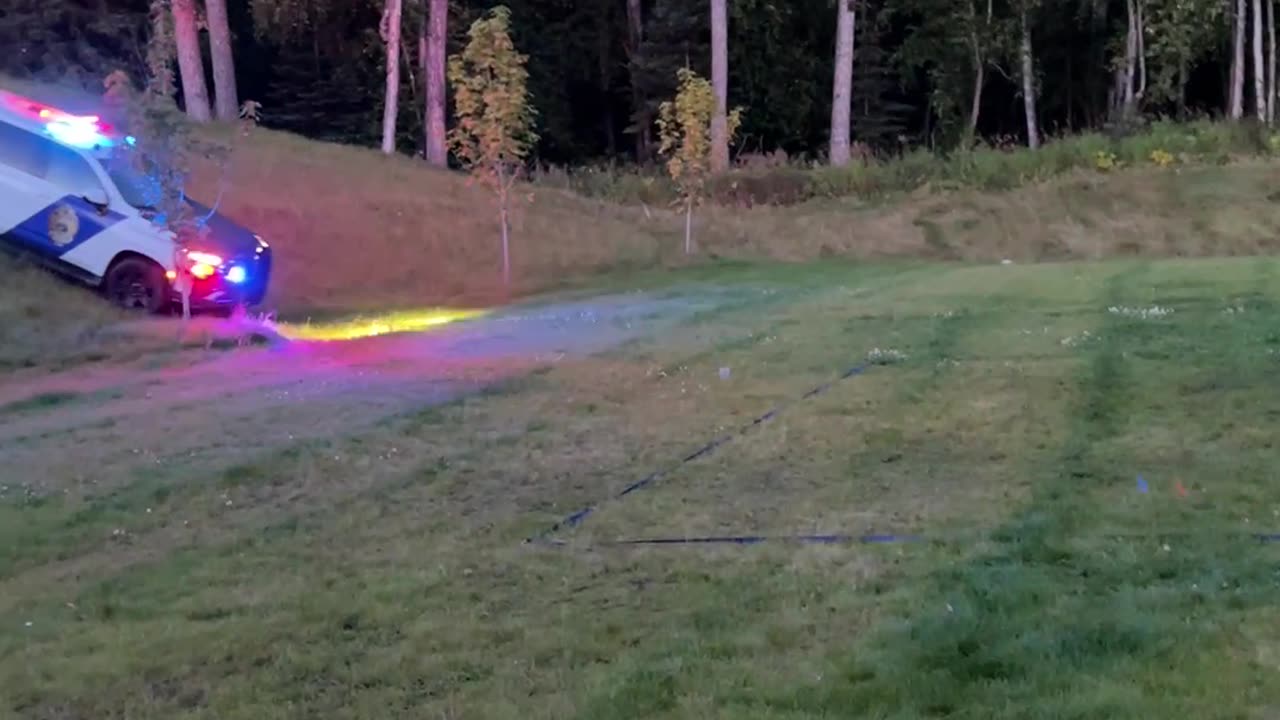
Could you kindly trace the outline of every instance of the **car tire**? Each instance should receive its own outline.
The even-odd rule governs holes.
[[[140,257],[129,257],[118,261],[108,270],[103,287],[106,296],[115,305],[128,311],[156,314],[168,309],[170,302],[170,289],[163,268],[154,262]]]

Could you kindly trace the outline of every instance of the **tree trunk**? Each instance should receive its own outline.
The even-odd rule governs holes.
[[[446,66],[448,15],[448,0],[429,0],[429,11],[426,50],[423,59],[423,71],[425,86],[426,120],[424,130],[425,153],[426,161],[433,166],[444,168],[448,165],[446,118],[447,88],[446,83]]]
[[[851,4],[854,0],[837,0],[838,11],[833,94],[833,103],[831,115],[829,160],[832,165],[838,167],[847,165],[850,159],[852,83],[854,60],[855,16]]]
[[[1148,73],[1145,52],[1145,11],[1142,0],[1134,0],[1136,15],[1135,32],[1137,62],[1139,67],[1138,78],[1138,87],[1135,94],[1135,113],[1145,97],[1148,81]]]
[[[686,199],[685,237],[684,250],[686,255],[691,255],[693,251],[692,233],[693,199],[690,197]]]
[[[511,283],[510,233],[509,210],[508,212],[509,191],[504,187],[500,194],[501,251],[502,255],[502,275],[504,287],[509,287]]]
[[[1021,75],[1027,133],[1027,141],[1030,148],[1035,149],[1040,146],[1040,138],[1037,118],[1033,47],[1030,26],[1029,9],[1024,1],[1021,7],[1020,16],[1020,47]]]
[[[1276,5],[1275,0],[1267,0],[1267,122],[1268,126],[1275,123],[1276,115]]]
[[[197,28],[195,0],[172,0],[172,11],[174,22],[174,37],[180,72],[183,96],[187,114],[195,122],[208,122],[211,118],[211,114],[203,64],[203,58]]]
[[[1179,58],[1178,75],[1178,92],[1176,101],[1177,117],[1180,120],[1186,120],[1187,98],[1186,86],[1188,82],[1188,58],[1184,55]]]
[[[217,116],[220,120],[227,121],[235,120],[239,114],[239,107],[234,60],[225,0],[206,0],[205,4],[210,41]]]
[[[716,100],[716,107],[711,120],[711,143],[710,168],[713,173],[721,173],[727,171],[729,167],[728,124],[727,120],[728,108],[728,56],[727,49],[728,37],[727,0],[711,0],[712,76],[712,83]]]
[[[1276,76],[1277,62],[1275,20],[1275,0],[1268,0],[1267,9],[1268,54],[1267,87],[1267,108],[1266,121],[1268,125],[1272,125],[1275,119],[1276,103]]]
[[[1127,18],[1127,27],[1124,72],[1124,86],[1122,90],[1122,116],[1127,121],[1132,117],[1135,103],[1135,76],[1137,68],[1137,55],[1138,51],[1137,32],[1137,21],[1136,0],[1127,0],[1126,4]]]
[[[1245,0],[1236,0],[1234,10],[1233,47],[1231,67],[1229,111],[1229,115],[1232,120],[1238,120],[1243,117],[1244,99],[1245,53],[1245,25],[1247,20]]]
[[[1264,64],[1263,31],[1263,17],[1261,0],[1252,0],[1253,20],[1252,47],[1255,102],[1255,112],[1259,122],[1265,122],[1267,114],[1266,81],[1266,72]]]
[[[628,44],[630,82],[631,86],[633,119],[636,126],[636,156],[638,162],[645,162],[650,158],[651,138],[651,124],[639,78],[640,70],[643,66],[643,44],[644,36],[642,0],[627,0]]]
[[[966,130],[966,144],[976,138],[981,108],[981,100],[985,84],[986,59],[982,40],[979,35],[976,18],[973,12],[973,4],[969,2],[970,15],[971,21],[974,25],[970,37],[974,61],[974,81],[969,120]],[[993,16],[993,0],[987,0],[985,23],[983,28],[986,33],[990,32]]]
[[[385,79],[384,110],[382,132],[382,152],[389,155],[396,151],[398,107],[398,99],[400,83],[400,57],[402,0],[386,0],[380,31],[385,44]]]

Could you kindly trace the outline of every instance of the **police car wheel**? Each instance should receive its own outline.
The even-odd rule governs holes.
[[[169,289],[163,269],[153,262],[139,258],[126,258],[113,265],[107,274],[105,282],[106,295],[113,303],[127,310],[157,313],[167,308],[169,303]]]

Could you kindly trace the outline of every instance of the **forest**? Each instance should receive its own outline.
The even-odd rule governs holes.
[[[552,165],[647,163],[656,157],[655,122],[659,105],[674,94],[678,70],[686,67],[713,81],[721,106],[742,108],[741,125],[726,151],[734,159],[782,151],[789,158],[835,163],[922,148],[941,154],[973,145],[1036,147],[1046,139],[1085,131],[1128,132],[1153,119],[1227,118],[1273,122],[1276,93],[1275,0],[553,0],[506,0],[516,49],[528,56],[529,89],[538,124],[534,162]],[[476,0],[9,0],[0,20],[0,74],[101,88],[101,78],[118,69],[140,79],[147,71],[147,45],[157,32],[173,32],[181,105],[194,121],[234,116],[242,101],[255,101],[263,125],[316,138],[417,155],[440,166],[450,161],[444,137],[454,112],[445,75],[445,62],[465,44],[467,27],[498,3]]]

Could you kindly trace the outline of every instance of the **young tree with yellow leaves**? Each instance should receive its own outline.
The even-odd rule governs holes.
[[[680,189],[686,212],[684,253],[693,253],[692,232],[692,217],[694,205],[704,196],[706,182],[712,172],[712,155],[714,151],[710,124],[717,111],[718,100],[711,83],[690,69],[684,68],[677,72],[678,84],[677,96],[672,100],[661,104],[657,121],[660,137],[660,152],[667,157],[666,167],[670,176]],[[731,141],[740,123],[741,111],[739,107],[726,115],[726,142]]]
[[[538,138],[533,128],[536,112],[531,105],[528,89],[527,57],[517,51],[510,36],[510,10],[503,6],[498,6],[472,24],[468,32],[469,41],[462,53],[449,58],[448,76],[455,93],[456,127],[449,134],[450,142],[458,159],[474,178],[495,192],[498,201],[502,243],[503,282],[510,284],[510,193],[519,176],[529,151]]]

